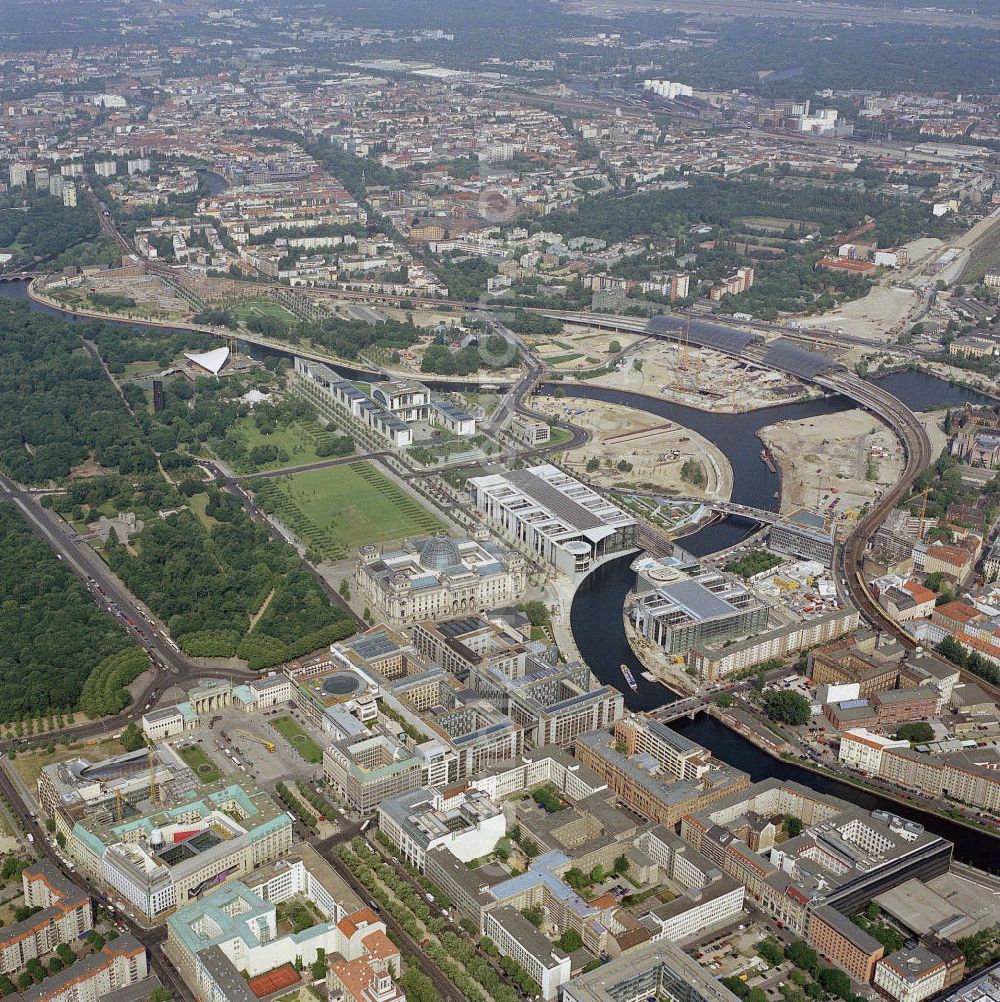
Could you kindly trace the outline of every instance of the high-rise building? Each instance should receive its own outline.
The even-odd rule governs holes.
[[[27,186],[28,178],[28,169],[26,165],[22,164],[12,163],[9,168],[9,179],[11,187],[23,187]]]

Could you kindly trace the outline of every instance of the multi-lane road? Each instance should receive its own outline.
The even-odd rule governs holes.
[[[92,898],[95,908],[103,904],[87,881],[75,870],[70,870],[50,840],[51,836],[25,803],[19,791],[5,768],[0,767],[0,791],[23,831],[32,838],[31,846],[56,866],[67,880],[79,887]],[[181,1002],[194,1002],[194,998],[178,972],[163,954],[160,948],[166,939],[166,929],[162,926],[147,929],[133,922],[119,911],[115,917],[123,923],[129,932],[147,948],[151,969],[164,984],[172,989],[175,999]]]
[[[164,627],[141,602],[136,599],[86,541],[81,538],[70,525],[40,504],[41,494],[25,489],[0,474],[0,501],[8,501],[16,507],[36,536],[47,545],[90,590],[96,603],[117,618],[147,652],[152,671],[130,707],[115,716],[68,727],[75,737],[88,737],[113,730],[138,717],[146,707],[171,686],[188,684],[201,677],[218,677],[239,681],[256,677],[255,673],[237,668],[202,668],[181,653],[165,633]],[[0,750],[11,744],[12,740],[0,742]]]

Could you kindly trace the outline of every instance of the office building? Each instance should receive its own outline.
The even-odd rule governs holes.
[[[423,776],[420,761],[414,753],[401,743],[385,734],[368,734],[336,741],[324,750],[323,759],[324,778],[338,796],[348,801],[356,811],[366,814],[372,812],[386,799],[422,786]]]
[[[157,751],[144,748],[94,763],[78,757],[44,766],[36,783],[39,804],[44,815],[51,818],[58,812],[74,820],[102,811],[115,812],[122,801],[132,810],[135,802],[149,797],[151,780],[157,790],[165,787],[174,779],[174,770]]]
[[[404,858],[422,872],[425,868],[427,852],[443,846],[464,863],[490,854],[506,832],[506,820],[503,812],[482,790],[468,789],[464,785],[453,790],[418,789],[383,800],[378,807],[378,827]]]
[[[633,563],[637,578],[634,598],[630,613],[637,632],[669,654],[683,654],[698,645],[712,644],[759,633],[767,627],[768,608],[751,593],[736,578],[702,567],[698,561],[677,547],[671,557],[657,558],[645,554]]]
[[[448,618],[514,604],[522,599],[526,583],[526,563],[521,555],[489,542],[454,540],[445,535],[406,542],[399,550],[386,553],[371,544],[361,547],[355,567],[355,582],[359,592],[376,617],[395,627],[412,624],[422,620]]]
[[[848,918],[865,907],[875,896],[912,878],[928,879],[949,870],[953,845],[915,822],[881,810],[868,812],[839,799],[825,796],[799,784],[771,779],[760,782],[682,819],[681,836],[731,876],[745,884],[749,898],[788,928],[814,945],[821,940],[828,949],[833,938],[847,936],[842,949],[856,950],[859,942],[853,931],[831,915],[815,917],[823,905]],[[798,817],[805,825],[801,834],[780,842],[778,835],[786,816]],[[858,969],[863,950],[849,960]],[[873,963],[873,950],[865,954],[864,965]]]
[[[673,826],[685,816],[749,786],[749,780],[746,774],[714,759],[709,759],[707,766],[695,780],[680,779],[669,768],[665,768],[649,753],[624,754],[619,752],[608,735],[602,732],[592,732],[579,736],[575,746],[576,757],[606,781],[610,790],[641,815],[659,824]]]
[[[373,970],[402,969],[399,951],[387,936],[385,924],[371,909],[360,907],[350,889],[313,850],[306,848],[241,882],[235,882],[183,907],[167,919],[168,950],[188,984],[202,997],[217,1002],[241,1002],[274,993],[274,981],[287,974],[287,988],[300,983],[294,964],[309,965],[322,955],[333,963],[372,965],[364,980],[371,981]],[[295,933],[284,932],[279,923],[279,906],[292,899],[304,902],[315,923]],[[349,966],[344,972],[346,979],[353,983],[353,971]]]
[[[549,442],[551,437],[551,428],[546,422],[523,415],[516,415],[512,418],[511,427],[512,434],[521,441],[531,446],[540,446]]]
[[[639,919],[654,942],[663,940],[682,945],[712,929],[730,925],[738,920],[744,909],[745,889],[743,885],[726,874],[716,871],[714,878],[702,887],[688,889],[668,902],[656,905]]]
[[[565,986],[563,992],[564,1002],[645,1002],[649,999],[666,999],[670,1002],[734,1002],[736,996],[676,945],[665,939],[632,950],[588,973],[582,974]]]
[[[561,986],[570,981],[570,958],[549,940],[516,909],[509,906],[503,906],[488,912],[484,921],[484,935],[488,936],[503,956],[512,958],[540,987],[542,998],[549,1000],[556,997]]]
[[[398,379],[384,382],[377,382],[372,385],[371,396],[372,400],[408,424],[428,420],[431,416],[431,393],[427,386],[413,380]]]
[[[405,448],[413,444],[413,432],[405,421],[374,401],[350,382],[324,364],[296,357],[291,387],[315,405],[321,418],[340,427],[347,421],[355,421],[397,448]]]
[[[834,550],[834,540],[832,528],[823,517],[803,510],[790,515],[785,521],[772,526],[769,532],[768,547],[775,552],[799,557],[803,559],[816,560],[828,567],[832,566]]]
[[[525,752],[521,759],[492,765],[470,780],[470,787],[482,790],[496,803],[533,787],[545,784],[552,786],[575,801],[581,801],[607,788],[606,782],[592,770],[582,764],[565,750],[552,746],[544,746]]]
[[[468,683],[473,690],[483,695],[524,729],[527,743],[532,747],[547,745],[568,746],[580,735],[591,731],[608,729],[620,718],[624,707],[623,696],[617,688],[601,683],[587,665],[579,661],[555,664],[529,655],[524,664],[524,674],[512,678],[494,664],[479,664],[470,672]]]
[[[884,946],[857,925],[847,916],[828,905],[821,905],[814,909],[810,917],[808,931],[808,942],[821,954],[847,973],[856,981],[867,984],[871,982],[877,965],[884,955]]]
[[[679,780],[696,781],[712,769],[711,752],[650,716],[630,713],[619,721],[615,728],[615,738],[625,744],[625,753],[630,756],[639,754],[651,756],[666,773]]]
[[[636,521],[623,510],[580,482],[548,463],[540,466],[470,479],[468,485],[475,505],[500,532],[525,550],[575,580],[579,580],[605,560],[636,548]]]
[[[912,947],[905,947],[880,960],[875,970],[874,985],[895,1002],[920,1002],[945,988],[947,966],[944,960],[920,945]]]
[[[253,779],[229,777],[188,794],[185,799],[168,807],[153,807],[119,820],[105,813],[78,821],[70,827],[64,823],[67,850],[86,874],[134,905],[149,920],[201,895],[208,889],[251,872],[258,866],[285,855],[292,845],[292,820]]]
[[[504,624],[489,620],[481,616],[468,616],[439,623],[429,622],[417,623],[412,632],[414,648],[425,661],[439,666],[465,682],[476,674],[483,677],[489,669],[510,679],[522,677],[526,673],[527,646],[523,638],[513,633]]]
[[[899,689],[876,692],[872,698],[879,726],[891,731],[903,723],[932,719],[940,713],[941,697],[937,691],[923,687],[908,687]]]

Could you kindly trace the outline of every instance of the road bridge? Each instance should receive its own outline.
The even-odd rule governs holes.
[[[685,717],[692,719],[699,713],[706,709],[708,702],[707,698],[702,696],[693,696],[671,702],[656,710],[653,716],[662,723],[670,723]]]
[[[719,324],[691,320],[689,342],[709,347],[759,366],[778,370],[848,399],[888,424],[902,444],[905,458],[904,470],[897,484],[885,493],[858,521],[847,540],[835,555],[844,590],[866,619],[892,635],[908,649],[917,646],[915,639],[885,612],[871,593],[861,573],[864,554],[885,517],[907,494],[916,477],[930,464],[932,457],[930,442],[923,424],[900,400],[876,384],[866,381],[826,356],[799,348],[788,350],[764,343],[762,336],[745,332],[741,338],[736,331]],[[673,341],[689,333],[678,319],[671,323],[665,318],[640,318],[547,312],[545,314],[609,330],[628,331]],[[775,518],[774,513],[760,513],[762,517]]]

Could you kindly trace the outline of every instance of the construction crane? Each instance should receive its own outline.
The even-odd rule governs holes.
[[[919,499],[922,499],[920,515],[918,538],[922,541],[924,537],[927,504],[929,492],[934,488],[928,487],[927,489],[915,495],[908,500],[910,504]]]
[[[275,752],[275,744],[260,737],[253,733],[243,729],[237,729],[237,733],[245,737],[251,741],[264,746],[269,753]]]
[[[154,749],[151,745],[148,750],[149,774],[149,798],[152,805],[157,805],[157,792],[155,776],[155,769],[156,761]]]
[[[115,792],[116,812],[117,820],[120,825],[124,819],[124,809],[123,796],[120,787],[116,787]]]

